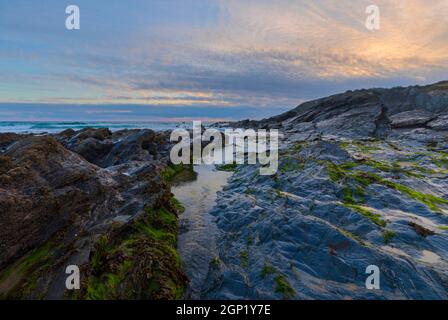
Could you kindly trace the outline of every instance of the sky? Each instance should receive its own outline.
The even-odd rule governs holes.
[[[45,121],[76,120],[183,120],[197,118],[218,120],[268,117],[292,108],[305,101],[353,89],[430,83],[448,79],[448,0],[270,0],[13,0],[0,0],[0,121],[19,120]],[[366,7],[372,3],[380,8],[381,29],[372,31],[365,28]],[[80,30],[67,30],[65,7],[75,4],[80,8]]]

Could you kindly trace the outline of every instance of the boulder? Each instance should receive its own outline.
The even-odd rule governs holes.
[[[436,118],[428,123],[426,125],[432,129],[440,131],[448,131],[448,116],[447,114],[445,115],[441,115]]]
[[[434,119],[434,114],[424,110],[413,110],[409,111],[401,112],[390,116],[391,124],[393,128],[412,127],[423,126],[433,119]]]

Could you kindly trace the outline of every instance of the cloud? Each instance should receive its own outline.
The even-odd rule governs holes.
[[[196,106],[280,108],[292,107],[303,101],[350,89],[369,87],[404,85],[442,80],[448,68],[448,3],[444,0],[420,0],[374,1],[381,8],[381,30],[372,32],[364,28],[365,8],[372,3],[366,0],[313,1],[219,0],[210,2],[173,0],[168,2],[131,0],[128,5],[117,1],[106,8],[103,16],[97,13],[101,5],[80,0],[83,33],[50,32],[56,28],[51,7],[46,7],[49,22],[41,21],[35,31],[29,24],[17,29],[10,29],[20,23],[9,17],[0,26],[8,31],[0,39],[5,39],[0,52],[4,64],[0,66],[0,101],[15,102],[110,104],[138,104],[164,106]],[[30,5],[33,13],[38,14],[44,9]]]

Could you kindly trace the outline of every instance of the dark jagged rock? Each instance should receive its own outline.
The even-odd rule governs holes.
[[[410,111],[405,111],[391,116],[391,122],[392,127],[397,128],[416,127],[423,126],[429,122],[434,119],[434,115],[428,111],[416,110],[412,110]]]
[[[8,147],[15,142],[26,137],[26,136],[13,133],[0,133],[0,154],[5,151],[6,151],[7,147]]]
[[[153,162],[169,155],[169,146],[170,148],[168,133],[164,132],[155,132],[151,130],[123,130],[112,133],[107,129],[99,129],[98,133],[95,129],[85,129],[74,135],[69,136],[62,134],[58,135],[58,139],[69,149],[81,155],[89,161],[96,164],[101,167],[108,167],[115,166],[134,161],[138,161]]]
[[[389,131],[388,124],[395,128],[409,128],[424,127],[427,123],[429,128],[445,130],[446,122],[446,114],[448,110],[447,81],[426,86],[400,87],[389,89],[377,89],[350,91],[332,96],[304,103],[296,108],[280,115],[259,121],[252,121],[248,120],[232,123],[231,126],[236,127],[279,128],[285,131],[301,133],[305,137],[310,134],[334,135],[352,137],[360,137],[375,136],[378,121],[380,121],[385,131]]]
[[[55,136],[38,136],[0,135],[0,143],[6,148],[0,155],[0,290],[0,297],[7,298],[58,299],[63,298],[116,299],[170,299],[179,297],[187,281],[180,268],[175,248],[177,231],[177,213],[168,184],[161,176],[168,164],[167,149],[169,144],[166,134],[159,134],[146,130],[141,130],[112,133],[105,129],[87,129],[78,132],[67,131]],[[67,291],[65,285],[65,268],[73,263],[81,268],[81,291]]]
[[[440,115],[435,119],[426,124],[428,127],[435,130],[448,130],[448,114],[443,114],[445,115]]]

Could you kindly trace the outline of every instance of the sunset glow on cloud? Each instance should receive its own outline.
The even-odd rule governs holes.
[[[190,0],[154,1],[133,0],[127,1],[75,1],[81,11],[81,30],[69,31],[64,28],[66,4],[56,0],[34,2],[33,1],[0,2],[0,103],[93,104],[129,104],[191,108],[208,106],[234,108],[254,107],[264,110],[291,108],[304,101],[351,89],[370,87],[421,84],[443,80],[448,72],[448,2],[444,0],[423,0],[373,1],[381,10],[381,29],[374,32],[365,28],[366,8],[372,0],[309,1],[223,0],[210,1]]]

